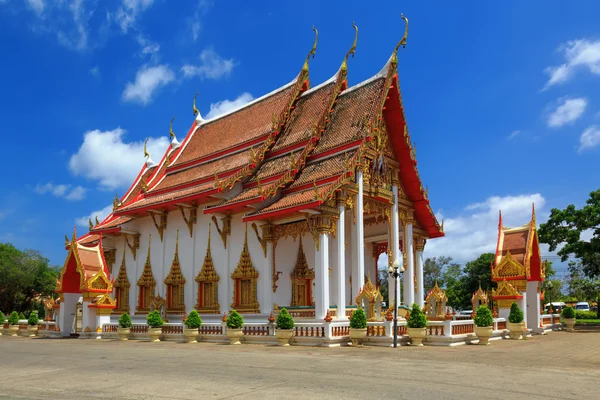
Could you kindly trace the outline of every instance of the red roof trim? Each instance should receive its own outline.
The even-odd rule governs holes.
[[[205,191],[191,195],[171,200],[165,202],[161,202],[138,208],[134,208],[126,210],[119,210],[114,213],[117,215],[134,215],[140,212],[151,210],[158,208],[163,208],[174,205],[180,203],[189,201],[202,199],[210,196],[214,194],[218,193],[218,189],[210,189],[212,190]]]
[[[158,190],[151,191],[146,193],[145,198],[150,198],[156,196],[173,192],[195,186],[204,184],[214,180],[214,176],[210,176],[200,179],[191,181],[178,185]],[[218,178],[224,178],[233,175],[244,167],[239,167],[223,173],[217,174]]]
[[[254,197],[248,199],[233,203],[226,204],[221,206],[216,205],[216,206],[210,208],[206,208],[203,210],[203,214],[221,213],[226,211],[230,211],[236,209],[240,209],[246,206],[265,200],[264,196],[260,196]]]
[[[358,140],[351,142],[341,146],[336,147],[324,152],[308,157],[307,163],[325,158],[345,150],[352,149],[359,146],[363,141],[363,139],[358,139]]]
[[[308,183],[292,188],[284,189],[281,194],[285,195],[301,191],[308,189],[314,186],[315,182],[314,181],[309,183]],[[336,181],[342,174],[338,174],[333,176],[316,180],[316,184],[317,187],[329,183]]]
[[[291,145],[290,145],[279,150],[271,152],[265,157],[265,160],[268,160],[278,156],[281,155],[291,152],[298,149],[302,149],[309,143],[311,139],[310,139]]]
[[[248,216],[244,216],[242,219],[243,222],[249,222],[258,220],[262,220],[266,218],[271,218],[278,217],[290,214],[304,209],[318,207],[323,203],[319,200],[315,200],[308,203],[304,203],[296,206],[271,211],[260,214]]]

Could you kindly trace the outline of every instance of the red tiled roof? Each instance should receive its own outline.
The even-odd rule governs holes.
[[[120,216],[106,223],[101,223],[100,225],[96,226],[92,229],[92,231],[109,229],[112,228],[117,227],[132,220],[134,218],[128,217]]]
[[[303,169],[290,188],[291,189],[323,179],[339,175],[346,170],[346,159],[353,157],[357,150],[352,150],[345,154],[340,154],[336,156],[314,162],[309,164]]]
[[[263,208],[252,213],[248,214],[248,216],[258,215],[267,213],[292,207],[310,203],[316,201],[314,187],[306,190],[290,193],[283,196],[279,199]],[[326,185],[317,188],[319,194],[323,193],[329,189],[331,185]]]
[[[150,197],[146,197],[143,199],[125,207],[119,209],[117,212],[130,211],[140,208],[169,201],[175,200],[194,195],[200,194],[203,192],[207,192],[214,188],[214,182],[210,182],[204,184],[184,189],[174,191]]]

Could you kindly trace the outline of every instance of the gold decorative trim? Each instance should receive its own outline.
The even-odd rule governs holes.
[[[184,291],[186,280],[182,273],[178,253],[178,234],[179,230],[177,228],[176,235],[176,244],[174,256],[169,273],[164,280],[164,282],[167,287],[167,311],[172,312],[181,312],[185,313]]]
[[[126,244],[130,251],[133,257],[133,260],[136,261],[136,257],[137,249],[139,249],[140,245],[140,236],[142,236],[138,233],[131,236],[133,236],[133,244],[130,244],[127,235],[125,235],[125,240]]]
[[[126,250],[124,246],[122,261],[117,278],[114,283],[115,293],[115,299],[117,303],[117,307],[114,312],[122,312],[129,313],[130,309],[129,304],[129,293],[130,283],[128,279],[126,267],[126,259],[125,261]]]
[[[238,264],[231,277],[234,281],[233,301],[231,307],[239,312],[252,313],[259,313],[259,303],[257,300],[257,281],[259,274],[257,270],[253,267],[248,248],[247,231],[247,224],[246,225],[243,247]]]
[[[167,215],[168,215],[166,211],[160,212],[152,211],[148,212],[159,234],[160,240],[162,243],[163,239],[163,235],[164,231],[167,227]],[[159,220],[158,223],[155,217],[155,214],[159,214]]]
[[[156,282],[153,276],[151,261],[151,234],[149,234],[148,245],[148,251],[146,261],[141,275],[137,282],[140,292],[140,296],[138,296],[138,303],[136,307],[136,311],[141,312],[149,311],[151,302],[154,297]]]
[[[189,208],[189,215],[190,216],[186,217],[184,209],[187,208],[182,205],[178,205],[178,207],[182,215],[184,221],[188,229],[191,239],[193,236],[193,227],[197,222],[197,212],[198,206],[194,205],[193,206]]]
[[[497,267],[493,268],[492,273],[492,279],[499,280],[505,278],[522,277],[526,277],[525,267],[513,257],[509,250],[502,258],[500,262]]]
[[[252,223],[252,225],[251,226],[261,246],[265,259],[267,256],[267,240],[261,237],[258,231],[258,227],[257,227],[256,223]]]
[[[230,214],[228,214],[221,219],[222,223],[222,228],[219,227],[218,222],[216,216],[212,215],[212,220],[220,236],[223,243],[224,248],[227,249],[227,236],[231,234],[231,222],[232,218]]]
[[[116,260],[116,249],[103,249],[104,257],[106,264],[108,268],[109,274],[113,274],[112,273],[113,266]]]
[[[214,267],[211,252],[211,224],[209,223],[207,246],[207,249],[202,267],[195,280],[198,284],[197,300],[196,305],[197,310],[204,313],[220,313],[220,306],[218,300],[218,283],[220,279]],[[204,301],[205,290],[207,291],[210,304],[206,305]]]
[[[300,235],[299,243],[299,247],[295,266],[290,276],[292,284],[292,293],[291,306],[309,306],[314,305],[314,300],[312,294],[312,283],[315,278],[315,273],[314,269],[309,268],[307,263],[305,254],[303,250],[302,237]]]

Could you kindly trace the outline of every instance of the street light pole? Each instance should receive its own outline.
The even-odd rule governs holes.
[[[398,302],[399,298],[398,287],[398,278],[401,272],[405,271],[404,270],[397,258],[389,268],[388,271],[389,275],[394,278],[394,310],[393,333],[393,347],[397,349],[398,327],[397,325],[398,321],[397,315],[398,311]]]

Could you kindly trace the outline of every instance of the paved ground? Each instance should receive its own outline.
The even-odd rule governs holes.
[[[133,341],[129,342],[69,339],[59,340],[0,337],[0,399],[225,399],[412,399],[566,399],[598,399],[597,383],[600,378],[600,333],[554,332],[546,336],[537,336],[525,341],[495,341],[489,346],[432,347],[412,348],[318,348],[293,346],[288,348],[258,345],[233,346],[207,343],[189,344],[167,342],[155,343]]]

